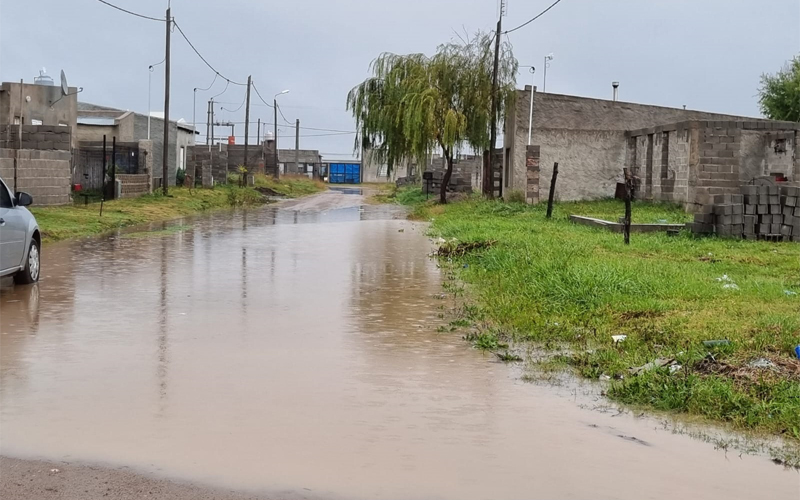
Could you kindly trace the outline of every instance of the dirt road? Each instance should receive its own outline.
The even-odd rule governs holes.
[[[173,222],[105,237],[53,245],[46,249],[41,284],[0,290],[0,452],[7,457],[0,462],[0,497],[5,499],[198,498],[269,498],[446,499],[609,498],[798,499],[800,475],[773,465],[767,457],[727,454],[713,445],[665,430],[658,421],[612,410],[590,391],[520,382],[520,370],[472,348],[442,315],[454,302],[440,295],[447,278],[428,255],[432,247],[421,225],[404,220],[398,208],[366,205],[363,192],[333,192],[262,209]]]

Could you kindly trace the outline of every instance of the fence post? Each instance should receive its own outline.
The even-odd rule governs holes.
[[[624,199],[625,205],[624,228],[623,227],[624,235],[624,245],[630,245],[630,235],[632,212],[631,202],[633,195],[633,177],[628,169],[624,167],[625,189],[625,195]]]
[[[554,164],[552,177],[550,186],[546,218],[550,219],[552,215],[553,206],[554,202],[555,190],[558,173],[558,162],[555,162]]]

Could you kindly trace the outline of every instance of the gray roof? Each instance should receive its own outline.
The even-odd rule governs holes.
[[[111,126],[115,125],[115,118],[103,117],[78,117],[76,122],[80,125],[99,126]]]

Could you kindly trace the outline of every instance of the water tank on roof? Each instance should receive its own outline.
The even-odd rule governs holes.
[[[39,85],[50,86],[54,86],[54,81],[50,76],[46,74],[46,69],[42,68],[39,72],[39,76],[34,78],[34,84]]]
[[[274,139],[274,135],[272,131],[267,131],[265,135],[265,141],[273,141]]]

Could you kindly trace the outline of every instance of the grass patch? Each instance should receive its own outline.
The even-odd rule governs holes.
[[[444,206],[417,203],[416,214],[432,222],[431,231],[452,246],[472,249],[448,255],[459,278],[470,284],[470,300],[493,330],[504,332],[514,343],[567,346],[571,353],[563,359],[583,376],[596,379],[603,375],[613,378],[608,395],[621,402],[701,416],[739,428],[782,435],[800,443],[800,362],[794,358],[793,348],[800,343],[800,296],[790,293],[800,291],[800,249],[796,244],[696,238],[685,232],[675,238],[660,234],[633,234],[631,246],[624,246],[621,235],[568,222],[568,214],[579,214],[615,220],[624,212],[623,203],[614,200],[556,204],[553,219],[545,219],[546,207],[473,199]],[[683,222],[689,217],[673,205],[634,203],[634,222]],[[681,369],[657,368],[632,377],[629,370],[659,358],[674,358]],[[498,337],[491,332],[468,339],[481,348],[492,348]],[[750,368],[751,361],[762,358],[774,361],[773,369]],[[706,348],[704,340],[728,339],[728,345]],[[628,335],[624,341],[614,344],[611,335]]]
[[[104,202],[102,218],[99,214],[100,210],[99,197],[89,197],[90,203],[84,207],[84,199],[76,195],[73,205],[50,207],[32,207],[31,211],[36,217],[45,243],[100,234],[125,227],[157,221],[172,219],[210,210],[239,207],[256,206],[264,203],[267,199],[254,188],[243,187],[233,184],[219,185],[211,189],[189,189],[182,187],[171,187],[168,196],[163,196],[160,191],[146,196]],[[256,175],[256,187],[268,187],[283,196],[298,197],[318,192],[326,188],[323,183],[303,177],[283,177],[280,181]],[[233,174],[237,183],[239,178],[238,174]]]

